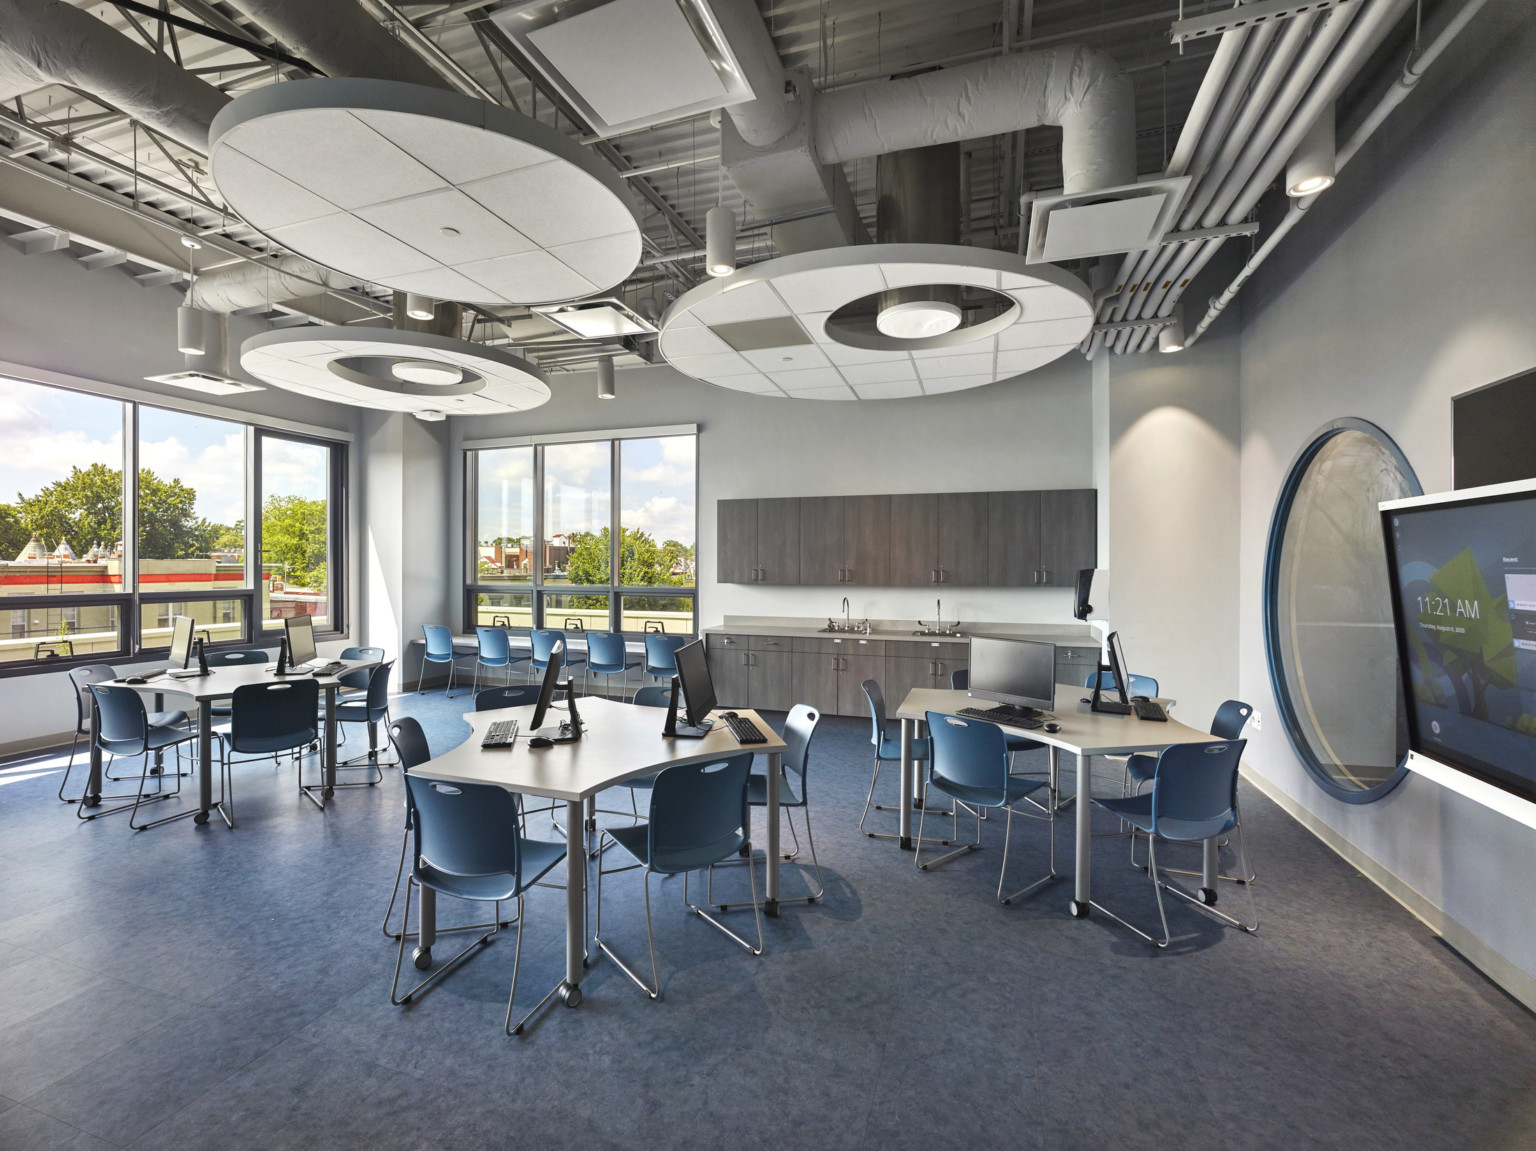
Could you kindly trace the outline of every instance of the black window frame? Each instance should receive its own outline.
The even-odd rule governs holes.
[[[252,491],[254,495],[254,527],[248,529],[247,547],[252,547],[257,558],[254,590],[258,595],[256,610],[260,611],[259,595],[264,553],[261,535],[263,494],[262,481],[263,445],[267,439],[276,439],[323,447],[328,450],[327,520],[327,625],[314,631],[317,641],[343,638],[347,635],[346,576],[347,503],[349,492],[348,446],[345,442],[285,430],[256,426],[252,468]],[[275,647],[282,634],[281,629],[265,629],[258,619],[253,627],[256,646],[269,646],[260,642],[265,635]]]

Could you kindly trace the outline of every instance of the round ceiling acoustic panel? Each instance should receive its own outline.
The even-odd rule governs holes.
[[[628,192],[614,168],[564,134],[508,109],[456,93],[389,81],[361,79],[309,79],[267,86],[239,96],[215,117],[210,132],[210,171],[222,197],[247,223],[285,248],[357,279],[408,292],[478,304],[534,304],[571,300],[607,290],[626,279],[641,258],[641,226]]]
[[[504,351],[445,336],[392,330],[310,326],[276,330],[253,336],[241,345],[240,362],[246,372],[277,387],[319,399],[384,410],[455,415],[489,415],[530,409],[546,403],[551,396],[545,375],[528,361]]]
[[[685,374],[719,386],[771,396],[825,400],[881,400],[937,394],[981,386],[1028,372],[1062,356],[1086,337],[1094,319],[1091,291],[1076,277],[1049,264],[1029,264],[1013,253],[948,245],[878,244],[818,250],[766,261],[691,289],[669,308],[661,323],[660,350],[667,361]]]

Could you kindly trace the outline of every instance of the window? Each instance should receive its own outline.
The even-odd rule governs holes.
[[[1325,791],[1348,802],[1376,799],[1400,781],[1408,747],[1406,713],[1399,676],[1389,577],[1377,504],[1419,493],[1419,485],[1401,451],[1379,427],[1349,418],[1326,426],[1297,458],[1283,487],[1272,524],[1265,568],[1265,635],[1272,687],[1287,735],[1299,759]]]
[[[683,434],[630,439],[609,439],[466,451],[467,524],[469,529],[465,625],[560,628],[692,634],[695,628],[696,435]],[[508,584],[527,586],[528,592],[508,593]]]
[[[342,451],[334,445],[264,432],[258,433],[258,459],[260,476],[261,628],[269,632],[281,628],[283,619],[302,614],[312,615],[317,630],[333,628],[333,607],[340,583],[333,560],[339,551],[333,544],[344,536],[336,520],[344,501],[333,498],[343,482]]]

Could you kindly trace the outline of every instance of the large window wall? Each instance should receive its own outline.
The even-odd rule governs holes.
[[[248,643],[257,639],[258,621],[309,609],[323,631],[340,627],[334,592],[341,551],[336,494],[345,474],[344,446],[295,438],[230,421],[0,377],[0,420],[7,448],[0,456],[0,656],[0,675],[154,652],[169,645],[172,616],[191,615],[198,635],[211,645]],[[250,525],[248,509],[259,506],[263,514]]]
[[[466,497],[468,540],[465,629],[480,625],[693,634],[696,628],[695,553],[697,534],[696,435],[673,434],[466,450]]]

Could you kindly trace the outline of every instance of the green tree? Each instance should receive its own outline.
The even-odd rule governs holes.
[[[0,560],[10,561],[15,559],[26,546],[30,539],[31,532],[26,527],[17,508],[8,504],[0,504]]]
[[[98,463],[84,469],[73,467],[69,476],[49,484],[31,497],[19,496],[13,513],[25,534],[6,558],[12,558],[34,533],[52,550],[60,540],[67,541],[76,556],[82,556],[98,543],[110,546],[122,537],[122,471]],[[178,479],[162,480],[147,468],[139,473],[138,516],[138,545],[142,556],[155,559],[183,559],[206,554],[228,529],[196,516],[196,492]],[[8,519],[0,512],[0,546],[9,547]]]
[[[175,559],[192,558],[200,552],[205,554],[211,545],[211,537],[205,529],[206,522],[195,515],[196,492],[178,479],[163,481],[145,468],[140,473],[138,519],[138,548],[141,557],[152,559]]]
[[[322,590],[326,587],[328,526],[327,504],[325,499],[309,499],[294,495],[268,497],[262,508],[262,547],[264,563],[286,565],[286,580],[292,586]]]
[[[246,545],[244,518],[236,521],[234,525],[221,529],[213,542],[212,549],[223,551],[242,551]]]
[[[632,529],[621,529],[619,544],[619,584],[629,587],[663,587],[684,585],[687,579],[672,574],[675,558],[681,555],[691,555],[691,550],[673,540],[659,548],[650,533]],[[572,549],[567,561],[567,575],[571,585],[605,584],[609,582],[611,543],[610,530],[606,528],[597,533],[574,533],[568,536]],[[670,606],[663,597],[631,597],[625,601],[632,610],[663,610]],[[572,607],[598,608],[604,606],[604,597],[577,596],[572,599]]]

